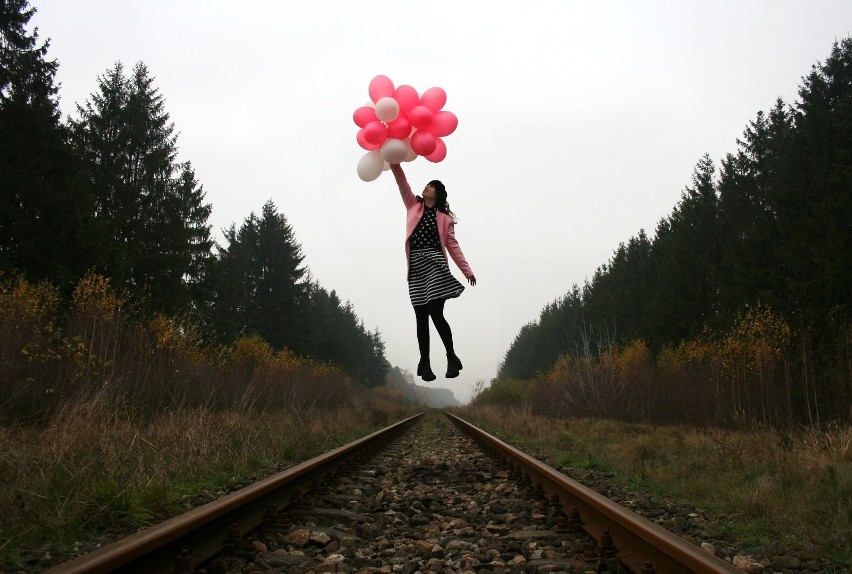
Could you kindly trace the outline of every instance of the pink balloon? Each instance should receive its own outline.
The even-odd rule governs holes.
[[[378,121],[374,108],[369,106],[362,106],[355,110],[353,117],[355,124],[362,128],[364,128],[369,123],[373,121]]]
[[[401,114],[394,120],[388,124],[388,131],[389,137],[396,139],[404,140],[410,135],[412,127],[410,120],[406,116]]]
[[[382,123],[378,121],[368,123],[363,129],[364,133],[364,139],[370,144],[378,146],[382,144],[388,137],[388,131],[386,126]]]
[[[442,137],[449,135],[454,132],[458,125],[458,119],[452,112],[446,111],[439,111],[434,115],[429,129],[437,136]]]
[[[433,115],[434,115],[431,109],[421,105],[417,105],[408,112],[408,118],[413,126],[418,129],[425,129],[429,127],[431,123]]]
[[[447,153],[447,148],[445,142],[440,138],[435,138],[436,146],[433,152],[424,157],[429,161],[435,163],[442,161],[446,157]]]
[[[358,131],[356,135],[356,139],[359,145],[367,151],[371,151],[379,148],[380,146],[375,144],[371,144],[366,140],[365,133],[365,129],[363,128]]]
[[[399,105],[400,111],[406,113],[419,103],[420,98],[416,90],[411,85],[402,85],[397,87],[394,96]]]
[[[433,87],[426,90],[420,98],[420,105],[424,106],[435,112],[441,110],[446,103],[447,97],[446,92],[441,88],[437,87]]]
[[[423,130],[414,133],[411,138],[411,148],[419,155],[425,156],[430,154],[435,151],[437,143],[437,138],[430,131]]]
[[[394,86],[391,80],[386,76],[382,75],[378,75],[371,80],[368,90],[370,98],[374,103],[383,97],[393,97],[394,93]]]

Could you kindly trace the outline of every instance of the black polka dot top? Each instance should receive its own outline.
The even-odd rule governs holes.
[[[436,208],[425,207],[423,215],[409,239],[411,249],[440,249],[440,241],[437,227]]]

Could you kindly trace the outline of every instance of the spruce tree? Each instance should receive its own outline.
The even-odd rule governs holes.
[[[653,293],[654,309],[649,318],[651,324],[645,335],[657,347],[666,342],[676,342],[699,331],[714,314],[714,280],[717,264],[717,236],[718,198],[714,179],[715,167],[710,157],[705,154],[694,168],[691,187],[687,186],[672,214],[658,225],[651,252],[654,272]]]
[[[269,200],[263,205],[261,217],[258,222],[257,249],[255,255],[257,279],[255,298],[250,312],[251,322],[265,339],[276,348],[288,347],[298,352],[305,352],[303,334],[304,327],[303,309],[306,302],[307,285],[303,280],[307,271],[303,265],[304,255],[292,229],[283,213],[278,212],[273,202]]]
[[[791,192],[798,192],[784,204],[790,207],[781,214],[785,222],[792,222],[785,255],[795,262],[797,271],[790,280],[791,302],[806,310],[804,321],[827,330],[830,339],[847,329],[852,315],[852,214],[852,37],[834,44],[830,55],[824,63],[815,66],[805,78],[799,91],[800,101],[794,113],[796,127],[793,142],[794,153],[798,160],[795,172],[790,174]]]
[[[251,305],[256,291],[252,260],[256,249],[256,217],[253,212],[243,223],[239,229],[234,225],[225,230],[225,246],[217,246],[218,253],[214,261],[210,278],[211,289],[213,293],[211,310],[214,325],[221,341],[227,344],[239,336],[250,334],[246,308]]]
[[[49,41],[39,45],[37,28],[31,33],[26,29],[35,12],[26,0],[8,0],[0,3],[0,269],[20,272],[34,279],[47,279],[63,286],[69,286],[95,262],[92,242],[98,234],[91,221],[92,197],[76,178],[77,164],[67,145],[58,107],[58,87],[54,84],[59,62],[47,59]]]
[[[78,121],[69,117],[68,123],[75,152],[85,166],[85,180],[95,199],[94,219],[105,232],[97,249],[101,255],[102,271],[111,277],[115,285],[125,287],[129,285],[133,266],[132,247],[137,239],[138,230],[134,222],[138,221],[140,209],[138,197],[130,192],[124,181],[127,161],[125,151],[129,144],[123,114],[128,98],[123,65],[119,62],[97,79],[98,89],[84,105],[77,104]]]
[[[300,354],[307,352],[304,334],[304,306],[307,301],[308,285],[304,280],[306,270],[302,265],[304,257],[292,229],[284,215],[279,214],[272,200],[263,205],[261,218],[252,212],[237,231],[233,225],[226,233],[226,247],[220,247],[214,280],[214,313],[221,336],[226,339],[245,334],[257,334],[277,349],[288,348]]]
[[[344,369],[357,381],[367,386],[376,386],[384,384],[387,367],[384,342],[378,330],[370,332],[366,330],[350,302],[342,303],[335,290],[328,292],[316,282],[312,281],[309,286],[308,295],[309,302],[305,314],[305,329],[303,333],[303,341],[307,353],[316,359],[329,362],[338,365]]]
[[[146,304],[150,309],[171,312],[189,307],[205,307],[203,284],[212,244],[209,224],[210,206],[204,203],[204,194],[189,163],[177,163],[176,136],[162,97],[144,63],[137,63],[129,77],[125,76],[123,65],[119,62],[98,79],[98,91],[78,109],[79,119],[70,121],[73,144],[86,166],[88,182],[96,197],[95,217],[108,232],[101,246],[106,272],[133,298]]]
[[[183,272],[185,301],[178,301],[180,307],[188,306],[204,311],[208,310],[212,295],[209,276],[213,262],[211,227],[208,223],[212,208],[210,204],[204,203],[205,192],[197,180],[190,161],[179,165],[179,175],[171,181],[169,203],[173,204],[173,208],[165,210],[175,219],[167,229],[172,230],[170,252],[176,263],[173,269]]]

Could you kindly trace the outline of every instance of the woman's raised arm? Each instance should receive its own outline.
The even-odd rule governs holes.
[[[401,197],[407,209],[417,201],[417,199],[413,193],[400,164],[390,164],[390,168],[398,185]]]

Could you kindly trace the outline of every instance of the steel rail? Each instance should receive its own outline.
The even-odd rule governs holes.
[[[184,572],[218,554],[222,548],[222,543],[237,524],[240,537],[260,526],[270,504],[274,504],[277,512],[287,504],[280,491],[324,468],[332,465],[378,441],[389,438],[406,429],[424,413],[420,413],[290,468],[216,500],[116,541],[99,549],[72,559],[47,571],[53,574],[70,574],[119,572],[149,574],[167,574],[177,571],[176,562],[180,555]]]
[[[598,542],[609,533],[616,551],[616,557],[634,573],[653,572],[660,574],[682,574],[688,572],[700,574],[742,574],[741,570],[675,535],[564,475],[556,470],[458,417],[445,411],[450,420],[465,433],[500,453],[508,461],[519,464],[533,480],[540,482],[545,491],[557,495],[567,515],[573,507],[579,511],[583,529]]]

